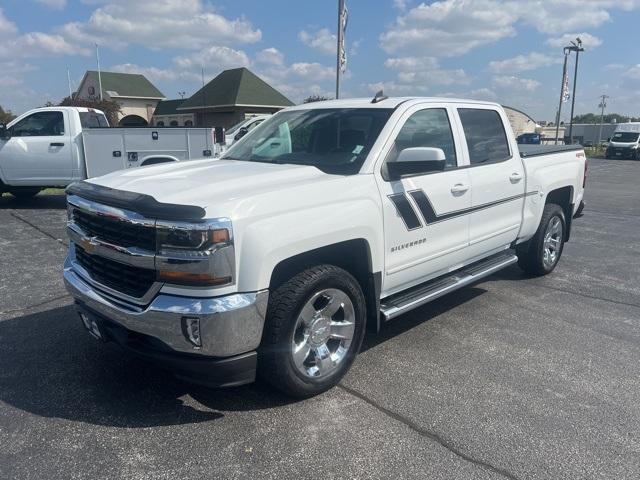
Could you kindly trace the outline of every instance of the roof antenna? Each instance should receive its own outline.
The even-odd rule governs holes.
[[[388,97],[384,95],[383,90],[379,90],[375,95],[372,101],[370,102],[374,104],[377,103],[378,103],[388,98]]]

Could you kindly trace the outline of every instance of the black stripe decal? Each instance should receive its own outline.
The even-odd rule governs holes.
[[[419,209],[427,225],[447,220],[453,218],[473,213],[477,211],[489,208],[519,199],[532,195],[537,194],[535,191],[504,198],[496,201],[439,215],[435,211],[429,199],[423,190],[415,190],[409,192]]]
[[[397,212],[399,214],[408,230],[412,230],[423,227],[420,220],[408,200],[404,193],[399,193],[387,196],[393,202]]]

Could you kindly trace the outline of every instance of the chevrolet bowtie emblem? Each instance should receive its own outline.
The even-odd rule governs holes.
[[[83,238],[80,243],[84,251],[88,253],[93,254],[97,249],[99,244],[96,240],[96,237],[92,237],[88,238]]]

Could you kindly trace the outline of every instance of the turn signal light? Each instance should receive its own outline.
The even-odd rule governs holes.
[[[189,273],[173,271],[159,271],[157,276],[158,280],[182,285],[201,286],[218,286],[231,283],[231,277],[213,277],[208,274],[196,273]]]

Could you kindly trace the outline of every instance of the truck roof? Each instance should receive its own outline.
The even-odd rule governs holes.
[[[499,107],[499,104],[492,102],[482,101],[467,99],[461,99],[441,97],[392,97],[381,100],[375,103],[372,102],[373,98],[359,98],[331,100],[303,104],[287,108],[287,110],[299,110],[325,108],[395,108],[401,104],[406,102],[417,103],[468,103],[482,105],[489,105]]]
[[[102,111],[97,109],[84,107],[68,106],[55,106],[51,107],[42,107],[33,109],[24,113],[32,113],[38,111],[68,111],[87,112],[91,111],[101,113],[105,113]]]

